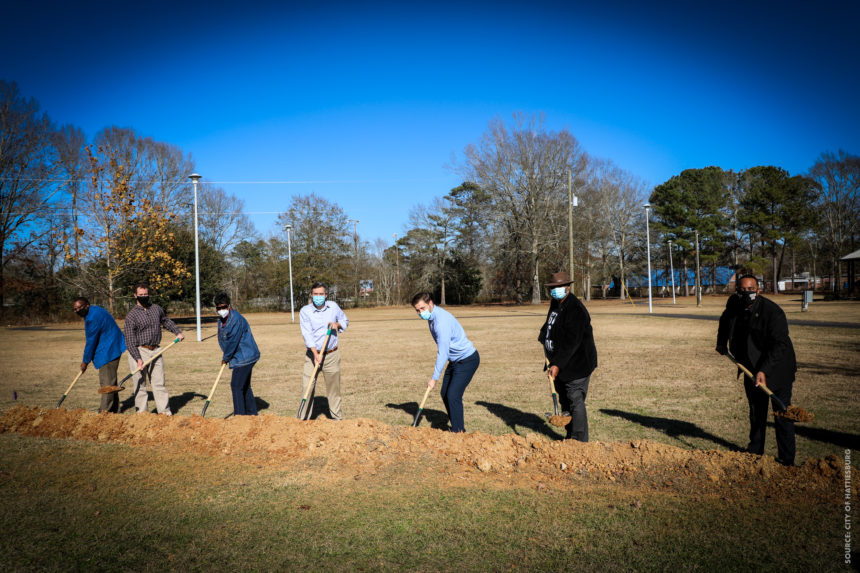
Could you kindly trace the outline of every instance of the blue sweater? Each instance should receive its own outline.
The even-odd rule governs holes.
[[[437,344],[437,354],[432,379],[438,380],[447,361],[454,362],[471,356],[476,349],[466,336],[462,327],[453,315],[435,304],[429,322],[430,333]]]
[[[86,343],[82,361],[87,364],[92,362],[96,368],[100,368],[105,364],[119,358],[126,349],[125,340],[122,332],[114,319],[106,309],[96,305],[90,305],[85,320],[85,327]]]
[[[218,319],[218,341],[223,353],[222,360],[229,363],[230,369],[256,363],[260,357],[260,353],[247,321],[236,309],[231,309],[226,321]]]

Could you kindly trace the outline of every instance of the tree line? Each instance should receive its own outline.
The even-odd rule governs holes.
[[[411,210],[403,232],[391,240],[363,241],[341,206],[315,194],[293,196],[278,217],[278,231],[262,237],[243,212],[243,200],[203,181],[198,190],[198,205],[201,300],[205,306],[222,289],[244,308],[289,309],[289,271],[293,271],[293,304],[305,304],[312,282],[327,282],[334,297],[348,304],[404,304],[416,290],[430,290],[442,304],[501,301],[539,302],[550,272],[572,271],[577,291],[586,297],[624,295],[619,286],[645,274],[645,203],[650,202],[652,265],[667,268],[669,240],[683,277],[695,254],[712,274],[717,266],[746,267],[776,281],[790,262],[792,276],[802,271],[839,277],[839,258],[856,249],[860,158],[842,151],[823,153],[807,173],[792,175],[778,166],[759,166],[737,172],[711,167],[686,170],[653,188],[609,160],[590,156],[569,130],[548,131],[542,117],[518,114],[509,125],[499,119],[449,167],[462,177],[463,184]],[[132,128],[108,127],[89,137],[73,125],[55,126],[34,99],[24,97],[14,83],[0,81],[0,308],[7,321],[20,317],[65,318],[73,298],[82,293],[121,316],[132,302],[131,287],[146,279],[162,303],[190,310],[194,297],[194,234],[190,175],[195,167],[191,156],[176,146],[139,135]]]

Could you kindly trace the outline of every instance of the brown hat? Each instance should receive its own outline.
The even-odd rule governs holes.
[[[551,276],[551,281],[543,286],[550,287],[556,287],[570,285],[572,282],[567,273],[562,271],[563,272],[553,273]]]

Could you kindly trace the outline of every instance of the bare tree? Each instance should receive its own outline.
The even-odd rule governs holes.
[[[234,195],[226,193],[222,188],[203,183],[199,188],[198,203],[198,213],[199,229],[202,240],[207,242],[223,255],[227,254],[243,240],[253,241],[256,233],[253,225],[243,211],[244,201]]]
[[[38,224],[40,216],[52,207],[51,202],[58,190],[55,180],[55,165],[51,143],[52,125],[47,115],[39,113],[39,105],[35,100],[22,97],[16,84],[0,81],[0,313],[4,307],[5,297],[4,268],[50,228]]]
[[[509,241],[508,245],[524,250],[529,259],[530,277],[515,278],[531,284],[531,303],[539,303],[541,296],[541,264],[543,251],[559,240],[551,234],[553,220],[566,215],[566,203],[568,171],[578,177],[584,166],[579,159],[584,153],[576,139],[567,130],[548,132],[544,129],[542,117],[529,117],[519,114],[514,116],[515,125],[510,131],[501,119],[492,121],[479,144],[467,146],[464,152],[465,164],[456,168],[470,181],[474,181],[492,196],[497,227],[519,236],[516,241]]]

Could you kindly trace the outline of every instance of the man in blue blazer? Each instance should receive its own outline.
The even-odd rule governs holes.
[[[117,386],[117,372],[120,357],[126,349],[125,340],[122,332],[114,319],[108,311],[98,305],[90,305],[87,297],[79,297],[74,301],[73,306],[74,312],[85,320],[85,327],[86,343],[80,368],[84,373],[91,361],[99,371],[99,380],[100,386]],[[117,392],[101,394],[101,400],[99,412],[118,412],[119,401]]]

